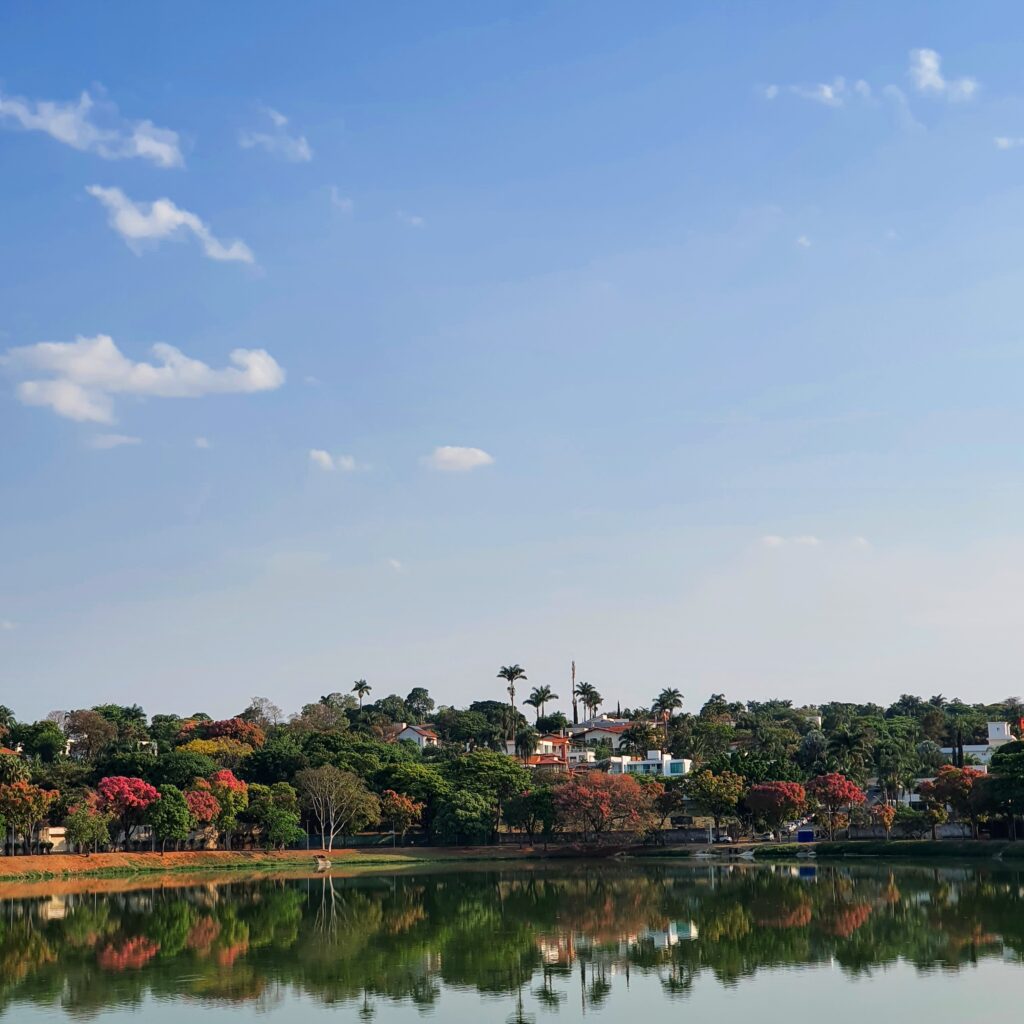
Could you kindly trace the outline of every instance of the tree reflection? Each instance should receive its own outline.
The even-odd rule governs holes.
[[[685,998],[703,974],[730,985],[768,968],[834,964],[855,977],[902,960],[922,971],[953,970],[988,959],[1024,962],[1024,875],[1004,869],[745,866],[586,865],[354,878],[323,875],[300,881],[265,880],[0,901],[0,1012],[24,1004],[58,1007],[75,1016],[91,1016],[111,1006],[139,1006],[148,998],[266,1006],[297,992],[351,1008],[370,1021],[382,1003],[408,1003],[424,1009],[437,1004],[447,986],[505,998],[508,1021],[533,1021],[536,1011],[599,1007],[634,974],[651,979],[668,998]]]

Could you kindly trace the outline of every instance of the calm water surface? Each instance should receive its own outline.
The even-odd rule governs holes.
[[[513,868],[181,885],[173,880],[126,892],[0,898],[0,1019],[37,1022],[98,1017],[205,1023],[259,1013],[294,1022],[325,1014],[389,1024],[432,1016],[444,1021],[636,1020],[675,1017],[723,1021],[804,1021],[927,1020],[931,1023],[1016,1014],[1024,994],[1024,874],[1010,870],[944,867],[645,866],[569,863],[555,868]]]

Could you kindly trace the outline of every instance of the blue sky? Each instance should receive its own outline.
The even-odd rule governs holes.
[[[904,690],[994,700],[1020,691],[1024,570],[1020,226],[1024,215],[1024,96],[1012,5],[612,4],[480,4],[106,5],[92,9],[9,2],[0,16],[0,695],[25,718],[106,700],[141,701],[149,711],[231,713],[262,693],[289,710],[365,676],[378,695],[426,684],[440,702],[503,695],[496,668],[514,660],[565,697],[571,658],[611,703],[644,704],[663,685],[679,686],[691,707],[716,690],[735,698],[892,699]]]

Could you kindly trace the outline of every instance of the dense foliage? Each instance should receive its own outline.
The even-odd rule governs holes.
[[[559,835],[591,840],[616,831],[641,836],[669,820],[706,816],[718,828],[777,831],[809,815],[831,836],[852,824],[873,824],[885,835],[926,834],[948,819],[976,832],[983,827],[1013,836],[1024,809],[1024,742],[1007,742],[993,758],[989,775],[971,767],[970,745],[986,740],[986,721],[1020,722],[1024,707],[1016,697],[991,705],[904,695],[888,706],[834,702],[802,709],[785,700],[731,702],[719,693],[691,712],[680,690],[666,686],[645,707],[618,709],[622,753],[661,749],[693,761],[686,779],[638,790],[627,811],[616,810],[614,795],[634,783],[609,781],[601,770],[612,751],[608,735],[590,744],[598,764],[573,776],[526,768],[506,750],[529,755],[544,732],[571,726],[551,686],[530,683],[521,664],[502,666],[492,694],[464,708],[437,706],[424,687],[377,698],[365,680],[306,704],[289,717],[264,697],[226,719],[200,713],[147,715],[140,706],[106,704],[53,714],[41,722],[18,722],[11,709],[0,709],[0,810],[10,849],[22,852],[38,843],[40,825],[66,824],[69,839],[81,850],[110,844],[288,845],[306,828],[327,846],[364,828],[394,832],[395,841],[486,842],[510,828],[531,842]],[[608,705],[596,686],[578,681],[566,700],[574,720]],[[408,724],[428,725],[438,744],[424,747],[396,736]],[[911,792],[920,798],[912,810],[902,805]],[[532,725],[518,708],[532,708]]]

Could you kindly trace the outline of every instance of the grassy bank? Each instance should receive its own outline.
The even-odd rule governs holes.
[[[313,866],[316,851],[198,851],[158,853],[104,853],[87,856],[62,854],[35,856],[0,857],[0,881],[82,878],[108,878],[147,874],[214,871],[285,871],[308,872]],[[511,860],[543,856],[538,850],[499,847],[471,848],[414,848],[366,851],[354,849],[336,850],[327,854],[335,868],[348,868],[402,866],[419,864]]]
[[[755,857],[759,859],[787,859],[795,857],[802,851],[813,850],[817,859],[830,859],[856,857],[866,857],[882,859],[917,859],[954,858],[1018,860],[1024,862],[1024,842],[1011,842],[1004,840],[895,840],[888,841],[854,840],[850,841],[823,841],[812,844],[771,844],[755,848]]]

